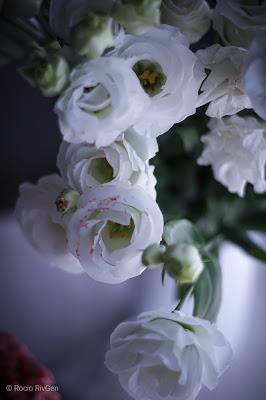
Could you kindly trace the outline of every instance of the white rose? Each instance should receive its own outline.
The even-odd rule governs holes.
[[[246,94],[243,86],[243,73],[244,63],[247,56],[247,50],[231,46],[225,47],[216,44],[203,50],[198,50],[196,54],[204,65],[206,69],[210,70],[210,73],[204,82],[201,88],[201,93],[199,97],[198,106],[210,103],[205,114],[211,117],[220,118],[226,115],[232,115],[240,111],[245,108],[251,108],[251,104],[249,98]]]
[[[140,137],[136,140],[137,144],[130,142],[134,133],[129,131],[121,136],[121,138],[114,142],[109,146],[98,149],[94,146],[86,143],[78,144],[70,144],[63,141],[60,147],[57,162],[58,167],[62,176],[69,186],[80,192],[86,192],[91,186],[107,183],[122,181],[141,186],[155,198],[156,196],[155,188],[156,180],[153,174],[154,167],[149,165],[147,158],[140,157],[149,154],[150,149],[154,155],[157,150],[157,144],[155,139]],[[138,149],[142,146],[141,150]]]
[[[68,227],[68,241],[73,254],[77,256],[85,271],[95,280],[113,284],[122,282],[141,273],[144,269],[141,259],[142,251],[150,244],[160,242],[163,229],[163,218],[160,210],[155,200],[140,187],[119,183],[96,186],[80,197],[77,210],[71,218]]]
[[[195,43],[200,40],[203,35],[209,30],[210,26],[210,10],[208,4],[205,0],[185,0],[181,1],[177,0],[162,0],[161,9],[161,19],[162,23],[164,23],[175,26],[185,35],[191,43]]]
[[[65,140],[72,143],[79,143],[86,142],[94,144],[98,147],[110,145],[118,136],[136,122],[140,115],[148,104],[148,100],[142,90],[137,77],[128,61],[113,57],[106,58],[102,57],[82,64],[75,68],[71,75],[71,85],[58,100],[55,107],[55,111],[58,115],[60,128]]]
[[[230,345],[218,329],[208,321],[198,318],[187,316],[180,312],[166,312],[154,311],[140,315],[136,321],[122,323],[114,331],[111,336],[111,348],[106,355],[106,366],[113,372],[118,374],[120,383],[125,390],[136,400],[195,400],[202,386],[205,386],[211,390],[217,385],[218,379],[231,363],[232,351]]]
[[[201,139],[205,145],[203,152],[198,161],[199,165],[211,165],[216,179],[229,189],[230,192],[235,193],[242,197],[244,196],[246,183],[253,184],[255,192],[261,193],[266,190],[265,170],[266,156],[266,123],[259,122],[256,118],[250,117],[240,117],[236,116],[219,119],[211,119],[208,125],[210,129],[210,133]]]
[[[251,100],[252,106],[257,114],[266,121],[266,33],[265,35],[257,38],[253,41],[248,53],[247,62],[245,68],[244,83],[246,92]]]
[[[235,0],[217,0],[217,4],[213,14],[214,24],[214,29],[219,33],[225,44],[231,44],[235,46],[247,48],[250,44],[254,37],[266,32],[266,5],[265,1],[262,2],[258,0],[257,1]]]
[[[143,135],[150,136],[157,136],[164,133],[172,127],[172,125],[185,119],[186,117],[195,113],[199,88],[205,76],[203,67],[198,59],[189,49],[189,45],[186,39],[176,28],[165,25],[152,28],[144,34],[139,36],[129,35],[120,35],[115,43],[115,49],[111,54],[127,59],[131,64],[132,68],[135,72],[143,88],[143,92],[150,103],[148,109],[145,109],[140,118],[134,123],[134,127],[137,132]]]
[[[75,273],[83,272],[77,259],[71,253],[68,248],[66,233],[66,228],[68,219],[68,215],[64,216],[58,212],[55,203],[57,198],[60,194],[66,188],[65,184],[58,175],[49,175],[40,179],[36,185],[25,183],[20,186],[20,196],[17,202],[15,214],[22,229],[27,239],[36,250],[42,254],[51,265],[58,266],[65,270]]]

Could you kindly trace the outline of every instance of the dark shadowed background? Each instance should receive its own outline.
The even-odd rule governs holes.
[[[140,277],[117,286],[111,286],[95,282],[85,275],[74,276],[48,266],[28,244],[21,233],[12,215],[18,191],[18,185],[24,181],[35,182],[40,176],[56,171],[55,161],[58,148],[61,139],[53,109],[53,101],[43,97],[37,90],[31,88],[16,72],[12,67],[8,66],[1,69],[0,79],[1,95],[0,105],[1,125],[0,169],[1,173],[0,216],[0,329],[12,332],[54,373],[64,400],[127,400],[127,396],[119,387],[117,379],[107,372],[103,364],[109,335],[116,324],[145,310],[163,307],[172,307],[174,292],[170,281],[162,289],[157,271],[146,272]],[[214,392],[202,391],[199,400],[266,400],[266,346],[265,342],[266,330],[265,312],[266,296],[266,265],[256,263],[233,246],[225,245],[222,252],[222,266],[224,270],[224,299],[218,326],[230,339],[236,355],[230,371],[225,374]]]

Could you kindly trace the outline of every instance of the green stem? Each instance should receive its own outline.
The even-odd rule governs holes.
[[[193,289],[193,285],[188,285],[184,293],[184,294],[173,311],[177,311],[181,310],[184,304],[190,295]]]

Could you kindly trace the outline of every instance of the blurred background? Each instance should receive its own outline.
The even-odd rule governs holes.
[[[117,286],[97,283],[85,275],[73,276],[47,265],[25,240],[13,216],[13,212],[19,184],[25,181],[35,182],[40,176],[56,171],[56,156],[61,138],[58,130],[56,117],[53,111],[53,101],[44,97],[26,83],[10,65],[1,69],[0,81],[1,91],[1,127],[3,143],[0,148],[1,193],[0,198],[0,264],[0,330],[9,331],[26,344],[35,356],[54,373],[63,400],[128,400],[127,395],[119,387],[116,376],[110,375],[104,365],[104,356],[109,340],[109,335],[117,324],[146,310],[172,307],[174,303],[174,288],[169,279],[163,288],[158,271],[148,271],[139,277]],[[249,257],[233,245],[225,244],[221,252],[221,262],[224,273],[224,293],[222,307],[218,322],[219,327],[231,342],[235,353],[232,366],[223,377],[214,392],[202,391],[198,399],[233,400],[264,400],[266,396],[266,346],[265,342],[266,322],[265,314],[266,292],[266,266]]]

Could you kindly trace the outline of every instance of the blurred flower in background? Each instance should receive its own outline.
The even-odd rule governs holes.
[[[1,379],[0,392],[0,396],[2,400],[8,399],[19,400],[60,400],[60,395],[56,392],[58,387],[54,386],[54,378],[50,371],[41,365],[32,355],[25,346],[21,344],[10,334],[6,332],[0,331],[0,375]],[[16,384],[19,388],[28,386],[33,388],[33,390],[25,391],[16,390]],[[35,390],[38,386],[43,387],[44,391]],[[45,388],[47,384],[47,391]]]

